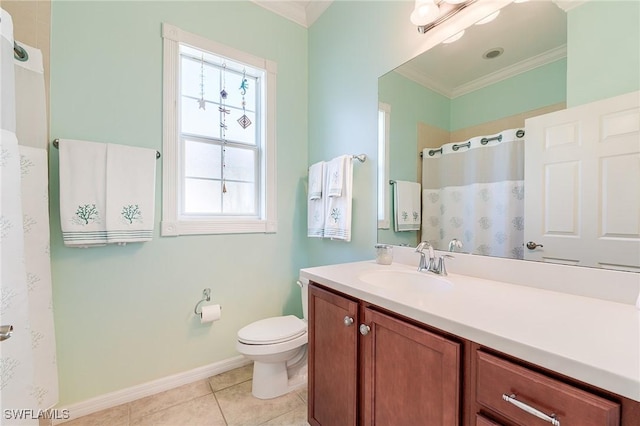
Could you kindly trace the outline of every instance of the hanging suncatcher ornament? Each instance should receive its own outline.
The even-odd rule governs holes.
[[[204,59],[202,54],[201,59],[201,71],[200,80],[201,78],[200,85],[200,98],[198,101],[199,105],[199,109],[206,110],[206,104],[204,98]]]
[[[243,70],[243,75],[241,85],[239,89],[242,96],[242,101],[243,115],[237,120],[241,127],[245,129],[251,125],[251,121],[246,114],[246,105],[245,96],[247,92],[248,88],[248,82],[246,78],[246,70]]]
[[[225,177],[226,157],[226,143],[227,145],[226,134],[227,126],[226,121],[226,117],[230,112],[230,110],[226,108],[226,101],[228,94],[225,89],[226,87],[226,64],[222,64],[223,69],[222,74],[222,89],[220,92],[220,104],[219,108],[220,116],[220,124],[222,135],[222,143],[223,141],[221,158],[222,168],[221,176],[222,182],[222,193],[227,193]]]

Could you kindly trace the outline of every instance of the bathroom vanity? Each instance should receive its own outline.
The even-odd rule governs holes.
[[[301,278],[309,280],[309,420],[312,425],[488,425],[640,426],[640,312],[634,305],[584,295],[451,273],[447,278],[416,271],[412,265],[378,265],[372,261],[302,269]],[[614,274],[610,276],[629,280],[623,286],[634,286],[639,276]],[[566,270],[560,280],[568,279],[581,268]],[[464,255],[456,256],[463,265]],[[583,291],[590,292],[588,282]]]

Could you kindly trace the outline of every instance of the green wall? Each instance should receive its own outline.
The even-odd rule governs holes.
[[[58,152],[51,151],[51,182],[52,258],[56,333],[60,379],[60,405],[72,403],[237,356],[235,349],[236,331],[253,320],[284,313],[301,314],[300,293],[295,283],[300,268],[306,266],[306,215],[304,185],[307,171],[308,142],[307,105],[307,30],[249,2],[118,2],[54,1],[52,13],[51,106],[51,136],[117,143],[162,150],[162,21],[233,47],[277,62],[277,165],[278,233],[272,234],[160,237],[158,225],[152,242],[88,249],[67,248],[62,245],[59,221]],[[223,305],[222,320],[203,326],[192,312],[205,287],[211,287],[213,302]],[[155,221],[160,222],[162,160],[158,162]]]
[[[52,258],[61,404],[68,404],[233,357],[236,331],[253,320],[283,313],[300,313],[299,292],[294,284],[300,267],[373,258],[376,240],[377,78],[423,51],[426,39],[409,22],[413,1],[335,1],[309,30],[245,1],[142,2],[54,1],[52,13],[51,103],[51,134],[53,138],[77,138],[162,149],[162,55],[161,22],[167,22],[227,45],[278,62],[278,234],[261,234],[162,238],[156,233],[153,242],[83,250],[62,247],[58,210],[58,151],[51,152]],[[308,164],[346,153],[369,155],[367,162],[354,164],[353,236],[351,243],[306,238],[305,184]],[[575,104],[619,94],[619,89],[576,74],[588,72],[570,59],[566,98]],[[598,26],[570,20],[569,55],[583,39],[598,37],[612,29],[637,40],[638,22],[629,16],[618,25],[605,19]],[[192,311],[204,287],[212,287],[213,301],[223,305],[223,319],[211,325],[200,325]],[[637,55],[633,63],[614,49],[604,62],[613,68],[619,63],[629,67],[626,80],[638,75]],[[158,162],[157,221],[160,217],[162,161]],[[570,19],[579,16],[584,5],[570,12]],[[584,62],[592,52],[582,51]]]
[[[454,131],[484,123],[566,101],[566,73],[567,63],[566,59],[561,59],[469,93],[458,97],[451,100],[451,125],[450,130]]]
[[[589,2],[568,12],[568,81],[567,106],[571,107],[640,89],[640,0],[626,0],[620,1],[610,0]]]

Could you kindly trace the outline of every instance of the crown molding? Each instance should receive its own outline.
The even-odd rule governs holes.
[[[587,0],[553,0],[554,3],[560,8],[566,12],[584,4],[587,3]]]
[[[296,23],[306,28],[310,27],[322,14],[330,5],[333,0],[312,0],[302,1],[280,0],[250,0],[255,4]]]
[[[451,88],[436,81],[422,74],[417,70],[412,69],[400,68],[394,71],[397,73],[439,94],[451,99],[464,95],[507,79],[536,68],[543,66],[561,59],[567,57],[567,45],[561,46],[520,62],[459,86]]]
[[[495,72],[454,88],[452,91],[452,98],[455,98],[520,74],[539,67],[543,66],[561,59],[567,57],[567,46],[563,45],[533,57],[527,59]]]

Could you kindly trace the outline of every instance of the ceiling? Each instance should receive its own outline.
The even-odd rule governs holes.
[[[395,71],[406,77],[443,95],[453,98],[529,70],[566,57],[566,13],[553,1],[530,1],[525,3],[514,3],[502,9],[497,18],[490,23],[469,27],[461,39],[450,44],[440,44],[399,67]],[[482,58],[484,53],[495,48],[503,48],[505,53],[493,59]]]
[[[320,15],[329,7],[333,0],[250,0],[260,6],[277,14],[282,16],[307,28],[311,26]]]

